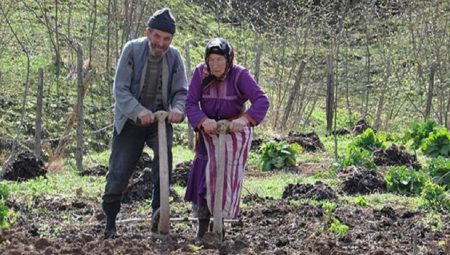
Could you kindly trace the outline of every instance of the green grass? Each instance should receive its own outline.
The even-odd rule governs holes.
[[[36,197],[43,197],[48,195],[61,197],[71,199],[79,198],[99,201],[104,188],[104,177],[93,177],[89,176],[85,177],[80,176],[73,171],[65,171],[67,172],[55,173],[48,173],[46,179],[42,177],[24,182],[12,182],[2,181],[1,183],[6,183],[10,192],[10,199],[20,201],[24,199],[26,203],[28,199],[32,199]]]
[[[390,206],[394,208],[408,208],[414,210],[419,210],[423,202],[420,197],[411,196],[407,196],[390,193],[374,193],[374,194],[354,196],[350,196],[346,195],[341,198],[348,202],[357,204],[357,200],[364,199],[367,204],[366,206],[369,206],[377,209],[381,209],[385,206]]]

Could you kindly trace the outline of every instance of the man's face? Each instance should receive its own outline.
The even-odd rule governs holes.
[[[152,55],[155,56],[160,56],[164,54],[167,50],[172,42],[173,36],[172,34],[167,32],[156,29],[152,29],[148,28],[150,29],[146,29],[146,35],[149,41],[151,42],[152,46]]]

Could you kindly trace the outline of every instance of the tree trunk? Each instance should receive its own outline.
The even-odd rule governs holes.
[[[334,93],[333,82],[334,84],[333,78],[334,80],[333,73],[333,56],[328,54],[327,59],[327,84],[326,105],[326,117],[327,129],[326,131],[328,135],[331,134],[333,123],[333,111]]]
[[[430,68],[429,83],[427,94],[426,106],[424,114],[424,119],[426,120],[430,118],[434,90],[434,79],[437,66],[436,62],[433,61],[431,64]]]
[[[13,140],[11,156],[15,154],[16,153],[16,149],[19,143],[20,137],[20,132],[23,126],[24,120],[24,119],[26,112],[27,97],[29,90],[29,80],[31,61],[30,57],[29,52],[21,40],[20,40],[9,19],[5,13],[2,5],[0,2],[0,9],[10,30],[14,36],[14,37],[21,48],[21,49],[25,55],[27,60],[26,71],[25,90],[24,91],[22,101],[22,106],[19,124],[16,129],[16,136],[14,140]]]
[[[376,130],[380,129],[382,125],[382,121],[381,116],[384,109],[384,103],[386,92],[388,88],[389,78],[391,74],[390,60],[386,60],[387,63],[385,65],[386,68],[385,73],[383,84],[380,93],[379,101],[378,102],[376,112],[376,117],[375,124],[374,126]]]
[[[89,28],[91,24],[93,25],[92,26],[90,30],[89,45],[89,54],[88,65],[88,69],[91,69],[92,61],[92,54],[93,44],[96,26],[97,20],[97,2],[98,1],[94,0],[92,9],[92,13],[90,15]]]
[[[304,60],[301,60],[298,69],[295,81],[292,87],[291,88],[290,93],[284,112],[280,128],[282,130],[287,126],[287,122],[291,111],[293,107],[295,99],[297,98],[298,91],[300,90],[301,84],[302,76],[306,63]]]
[[[84,90],[83,85],[83,55],[81,46],[79,44],[77,51],[77,88],[78,86],[76,116],[77,114],[77,126],[76,130],[77,138],[76,161],[77,168],[78,172],[83,172],[83,151],[84,147],[83,142],[84,141],[83,136],[83,123],[84,125],[83,110],[84,106],[83,105]],[[95,5],[95,0],[94,3]]]
[[[257,45],[257,50],[255,60],[255,67],[254,76],[257,83],[259,83],[260,69],[260,62],[262,54],[262,48],[260,44]]]
[[[348,72],[349,74],[348,67],[348,50],[349,46],[347,46],[346,49],[347,49],[346,52],[345,60],[344,64],[345,64],[344,70],[345,80],[345,93],[346,105],[348,117],[348,122],[349,124],[353,122],[352,107],[350,102],[349,83]]]
[[[39,67],[38,72],[38,80],[37,97],[36,108],[35,129],[35,141],[34,152],[38,158],[41,156],[41,145],[42,123],[42,112],[43,90],[43,69]]]
[[[364,98],[362,116],[363,119],[366,119],[368,113],[369,97],[371,80],[370,77],[371,59],[371,55],[369,47],[370,42],[369,39],[369,32],[367,23],[367,19],[365,23],[366,45],[366,71],[367,83],[365,87],[364,94]]]

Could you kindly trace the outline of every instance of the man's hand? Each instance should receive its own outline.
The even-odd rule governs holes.
[[[169,111],[168,118],[168,122],[171,123],[180,123],[182,120],[183,114],[178,108],[174,107]]]
[[[149,126],[151,124],[155,121],[155,117],[152,111],[151,111],[147,109],[143,109],[138,115],[139,120],[140,118],[141,125],[145,126]]]
[[[202,126],[205,132],[209,134],[215,134],[217,130],[217,122],[215,120],[211,119],[207,118],[209,119],[204,120],[202,124]]]
[[[244,128],[245,127],[247,126],[249,122],[247,118],[243,116],[240,117],[240,118],[232,120],[230,126],[230,131],[233,132],[242,132]]]

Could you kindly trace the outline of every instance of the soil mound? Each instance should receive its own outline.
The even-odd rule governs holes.
[[[347,129],[336,129],[338,130],[334,130],[330,133],[333,135],[337,135],[335,136],[342,135],[346,135],[351,133],[351,131]]]
[[[269,201],[273,201],[274,199],[274,198],[266,196],[264,197],[260,196],[257,194],[249,194],[244,196],[243,195],[242,201],[243,203],[248,204],[261,204],[266,203]]]
[[[306,199],[327,200],[336,199],[337,197],[334,191],[327,185],[319,181],[313,185],[309,184],[289,184],[283,192],[282,199]]]
[[[31,152],[27,151],[21,151],[16,158],[12,162],[8,163],[3,167],[3,171],[1,175],[1,179],[13,181],[25,181],[29,179],[33,179],[41,176],[45,176],[48,171],[44,166],[43,161]]]
[[[79,174],[82,176],[105,176],[108,171],[108,167],[103,165],[99,165],[92,167],[84,170],[84,171]]]
[[[287,143],[297,143],[301,145],[304,150],[309,152],[311,151],[324,150],[324,146],[319,137],[315,132],[303,133],[299,133],[291,131],[286,139]]]
[[[421,168],[421,166],[417,159],[417,157],[408,153],[403,146],[398,147],[398,146],[394,144],[385,150],[381,149],[374,151],[373,159],[375,164],[379,166],[398,166],[405,165],[413,168],[417,170]]]
[[[152,179],[152,159],[148,154],[144,152],[138,162],[134,173],[126,189],[123,194],[122,199],[122,203],[130,203],[134,202],[141,201],[152,198],[152,190],[153,186]],[[170,195],[175,201],[179,201],[180,199],[173,189],[170,189]]]
[[[182,187],[186,187],[190,168],[192,162],[190,161],[185,161],[176,165],[175,168],[172,173],[171,182],[172,184],[176,184],[176,183],[182,186]]]
[[[147,167],[142,170],[136,170],[133,178],[129,183],[122,197],[122,203],[130,203],[134,201],[141,201],[146,199],[150,199],[152,196],[152,173],[151,169]]]
[[[355,167],[349,167],[343,170],[347,173],[345,179],[342,185],[342,190],[348,194],[368,194],[376,192],[386,192],[386,182],[382,176],[378,172]]]
[[[259,150],[261,147],[265,142],[262,138],[255,138],[257,139],[253,139],[252,142],[251,146],[251,150],[256,151],[254,150]]]
[[[352,129],[352,132],[356,135],[358,135],[364,132],[366,129],[371,128],[368,124],[365,119],[361,119],[357,121]]]

